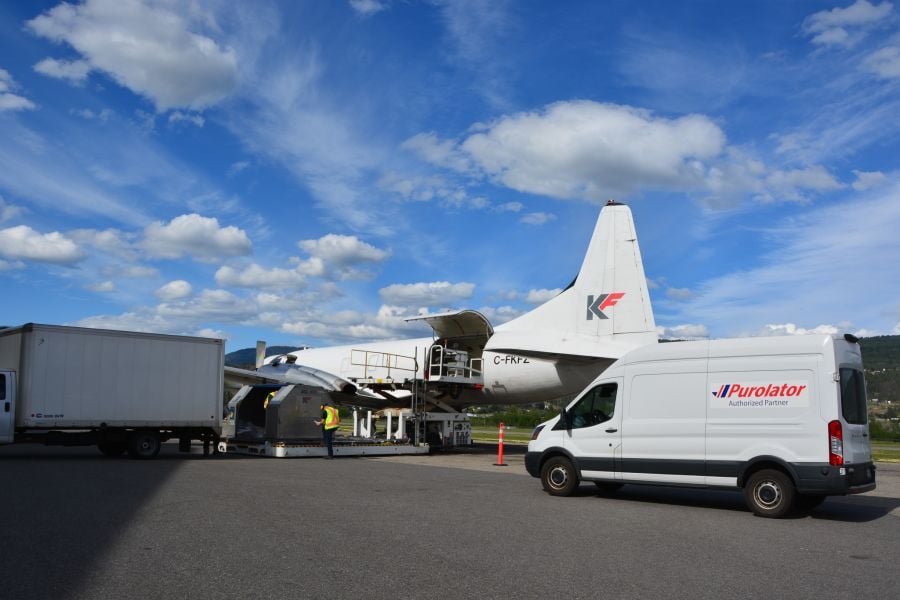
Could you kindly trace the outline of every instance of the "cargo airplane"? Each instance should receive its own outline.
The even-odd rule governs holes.
[[[426,322],[434,329],[431,337],[301,350],[261,360],[265,350],[257,347],[257,371],[248,373],[229,368],[232,379],[255,373],[260,380],[316,384],[331,390],[353,394],[346,402],[375,408],[408,407],[415,390],[416,396],[424,399],[427,409],[453,411],[478,404],[520,404],[551,400],[577,393],[617,359],[634,348],[657,343],[657,333],[632,215],[628,206],[610,200],[601,210],[584,259],[575,281],[556,296],[526,314],[495,327],[478,311],[466,310],[409,318]]]

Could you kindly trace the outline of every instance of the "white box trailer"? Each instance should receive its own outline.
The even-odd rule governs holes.
[[[224,343],[218,339],[106,330],[38,324],[27,324],[20,327],[0,329],[0,443],[28,442],[55,445],[97,445],[104,454],[116,456],[128,451],[134,458],[152,458],[159,452],[160,444],[169,439],[178,439],[181,451],[187,451],[193,439],[202,441],[206,452],[219,438],[223,411]]]
[[[796,507],[813,508],[828,496],[860,493],[875,489],[875,471],[869,443],[865,384],[860,348],[854,336],[811,335],[792,337],[754,338],[668,343],[636,349],[615,362],[553,419],[535,428],[526,458],[526,468],[553,495],[570,495],[582,480],[593,482],[608,491],[629,483],[743,489],[748,507],[759,516],[781,517]]]

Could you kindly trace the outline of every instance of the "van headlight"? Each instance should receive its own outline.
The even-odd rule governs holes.
[[[531,438],[531,440],[536,440],[544,427],[544,425],[538,425],[533,431]]]

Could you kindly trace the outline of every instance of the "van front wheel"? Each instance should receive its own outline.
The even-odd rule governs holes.
[[[541,470],[541,480],[544,490],[550,494],[556,496],[570,496],[578,486],[579,481],[572,463],[566,458],[558,456],[550,459],[544,464]]]
[[[745,498],[748,506],[753,513],[759,516],[771,518],[780,518],[788,514],[794,506],[796,493],[791,479],[783,472],[772,469],[765,469],[751,475],[744,489]]]

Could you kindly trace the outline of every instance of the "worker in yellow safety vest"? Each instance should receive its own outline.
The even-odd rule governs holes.
[[[324,442],[328,452],[327,458],[333,458],[333,440],[334,434],[340,423],[340,419],[337,408],[330,405],[322,404],[319,408],[323,411],[321,419],[315,421],[316,425],[322,426]]]

